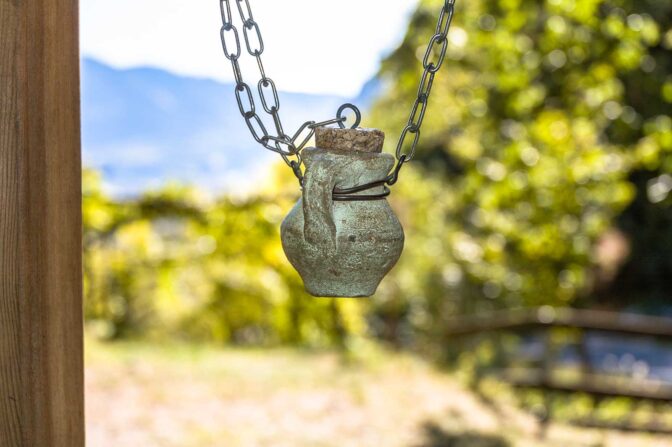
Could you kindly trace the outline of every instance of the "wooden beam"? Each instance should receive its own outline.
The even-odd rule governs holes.
[[[84,447],[83,394],[81,236],[81,183],[79,93],[78,14],[77,0],[0,0],[0,447]]]
[[[527,309],[495,312],[476,316],[464,316],[446,321],[444,335],[449,337],[471,335],[486,332],[527,329],[548,327],[571,328],[593,331],[615,333],[623,335],[668,338],[672,338],[672,318],[650,316],[617,312],[546,307],[537,309]]]
[[[639,382],[629,378],[616,378],[607,374],[585,375],[576,380],[564,380],[553,377],[545,371],[538,369],[527,368],[518,370],[513,369],[494,372],[493,375],[500,378],[514,387],[539,389],[549,391],[568,393],[581,393],[604,398],[611,397],[623,397],[638,400],[672,402],[672,385],[661,381],[643,380]]]

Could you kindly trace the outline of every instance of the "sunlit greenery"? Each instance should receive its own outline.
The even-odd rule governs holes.
[[[304,292],[299,278],[285,259],[279,242],[279,225],[295,197],[284,193],[270,195],[263,192],[245,198],[225,197],[211,200],[194,189],[172,186],[143,196],[137,200],[113,201],[102,194],[99,176],[94,172],[86,171],[84,192],[86,313],[92,328],[100,336],[110,338],[146,335],[186,337],[194,339],[243,343],[302,342],[318,345],[343,342],[345,335],[363,329],[358,313],[353,314],[350,303],[310,299]]]
[[[428,263],[437,270],[433,287],[457,290],[461,300],[471,300],[477,308],[521,306],[539,304],[570,304],[579,298],[589,301],[610,262],[600,258],[595,245],[618,224],[617,217],[635,202],[643,207],[663,210],[661,218],[646,229],[642,218],[625,230],[631,239],[646,233],[648,244],[638,255],[648,249],[659,250],[652,283],[659,285],[669,277],[672,243],[660,225],[671,222],[669,191],[672,153],[672,4],[666,1],[478,0],[458,3],[445,67],[437,76],[422,133],[423,145],[416,158],[428,171],[437,172],[447,181],[437,199],[448,198],[449,207],[433,209],[433,219],[441,222],[443,231],[435,232],[435,259]],[[407,121],[406,109],[398,104],[410,104],[415,99],[423,52],[443,0],[424,0],[416,12],[403,44],[384,62],[382,73],[387,90],[375,110],[375,123],[392,134]],[[619,294],[641,294],[630,285],[630,290],[619,289]],[[665,242],[661,247],[650,243],[657,235]],[[407,288],[406,297],[418,292]]]

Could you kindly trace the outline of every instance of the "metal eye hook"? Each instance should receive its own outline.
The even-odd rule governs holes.
[[[344,119],[343,112],[348,109],[352,110],[355,114],[355,121],[351,128],[351,129],[355,129],[360,126],[361,120],[361,113],[359,109],[354,105],[350,103],[345,103],[338,109],[337,114],[337,119],[342,120],[338,122],[340,128],[345,129]]]

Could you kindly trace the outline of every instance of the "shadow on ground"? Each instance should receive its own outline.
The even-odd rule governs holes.
[[[431,421],[423,426],[424,437],[423,442],[416,447],[511,447],[511,444],[505,438],[493,435],[489,435],[476,433],[456,433],[447,431]]]

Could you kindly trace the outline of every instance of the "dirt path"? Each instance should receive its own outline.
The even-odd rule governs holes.
[[[501,407],[496,409],[482,402],[451,377],[414,358],[372,349],[361,356],[367,361],[346,365],[336,355],[285,350],[219,350],[189,347],[154,347],[146,345],[121,345],[105,346],[90,342],[87,348],[87,408],[88,446],[93,447],[396,447],[523,447],[532,446],[587,447],[660,447],[672,445],[672,441],[640,435],[630,435],[553,426],[546,441],[536,439],[536,424],[532,418],[514,408]]]

